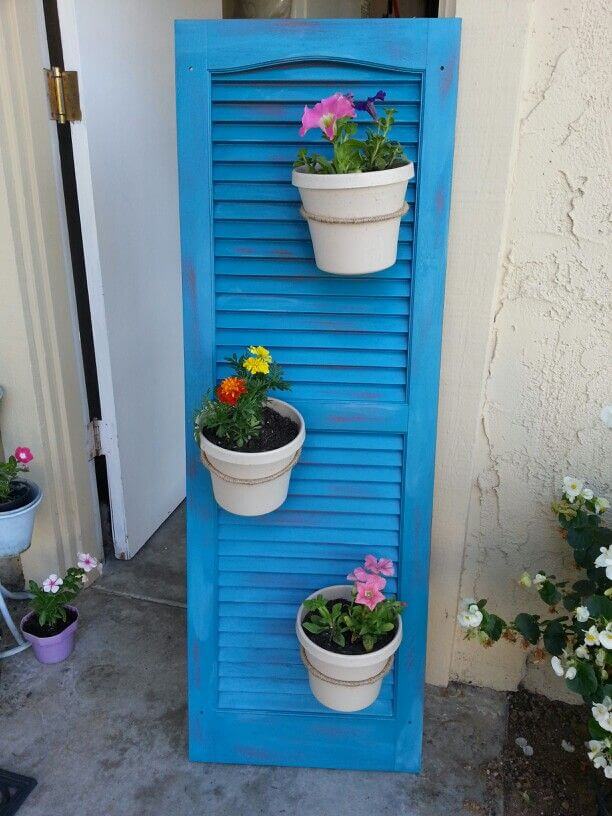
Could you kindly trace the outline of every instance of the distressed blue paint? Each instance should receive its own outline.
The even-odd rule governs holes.
[[[455,20],[287,21],[178,22],[176,32],[181,225],[183,261],[188,468],[188,626],[190,757],[195,760],[366,769],[417,771],[420,766],[429,545],[439,361],[460,23]],[[383,87],[398,112],[397,135],[406,145],[417,171],[406,197],[413,205],[401,224],[398,261],[393,268],[365,278],[334,278],[316,269],[307,229],[297,213],[298,195],[290,183],[290,166],[300,142],[296,129],[303,107],[336,90],[349,90],[361,97]],[[285,505],[273,514],[250,520],[218,510],[191,436],[193,411],[209,384],[226,372],[224,356],[253,341],[270,347],[295,385],[290,400],[306,417],[307,442]],[[294,610],[306,594],[330,583],[344,582],[347,570],[371,550],[399,562],[399,574],[388,586],[410,602],[404,618],[405,640],[377,703],[362,713],[341,715],[324,710],[309,693],[293,630]],[[320,142],[313,132],[305,142]]]

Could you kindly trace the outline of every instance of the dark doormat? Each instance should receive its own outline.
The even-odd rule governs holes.
[[[6,771],[0,769],[0,816],[13,816],[17,812],[37,783],[35,779]]]

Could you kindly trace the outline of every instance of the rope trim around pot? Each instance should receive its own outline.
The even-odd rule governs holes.
[[[276,480],[292,469],[299,459],[302,450],[300,447],[296,452],[289,463],[279,471],[265,477],[250,479],[229,476],[216,468],[210,461],[202,449],[200,451],[201,462],[209,471],[222,480],[231,484],[252,486],[262,484]]]
[[[314,214],[305,210],[304,207],[300,207],[300,214],[305,219],[330,224],[354,224],[377,223],[400,218],[408,212],[409,206],[407,202],[404,202],[401,208],[392,213],[372,216],[364,216],[351,218]]]
[[[312,665],[308,659],[303,645],[301,648],[301,658],[304,665],[313,676],[322,681],[333,685],[345,687],[356,687],[373,684],[384,678],[390,671],[393,665],[394,655],[390,656],[381,670],[374,676],[360,680],[345,680],[332,678],[322,673]]]

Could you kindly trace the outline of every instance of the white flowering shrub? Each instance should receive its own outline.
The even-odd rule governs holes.
[[[525,571],[518,581],[525,588],[535,587],[541,599],[547,606],[551,617],[542,618],[539,614],[521,612],[509,623],[487,609],[487,600],[463,599],[457,620],[469,639],[476,639],[485,646],[491,646],[501,638],[514,642],[520,638],[525,648],[535,646],[535,659],[541,659],[549,653],[553,672],[564,679],[568,688],[581,696],[590,710],[589,731],[592,738],[587,744],[589,758],[595,767],[602,770],[608,779],[612,778],[612,531],[602,524],[602,518],[610,503],[604,498],[596,497],[582,480],[565,477],[562,498],[551,505],[579,568],[585,570],[586,576],[571,584],[540,571],[533,577]],[[567,614],[557,614],[561,605]]]

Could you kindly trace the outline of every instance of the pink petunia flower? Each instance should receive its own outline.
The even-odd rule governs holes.
[[[372,611],[380,602],[385,600],[385,597],[380,590],[385,586],[385,579],[372,575],[364,582],[360,582],[356,583],[357,595],[355,599],[355,603],[365,605]]]
[[[78,553],[78,562],[77,566],[81,569],[88,573],[93,569],[98,566],[98,562],[96,558],[89,554],[85,553]]]
[[[390,559],[386,558],[377,559],[374,555],[367,555],[365,559],[365,568],[376,575],[383,575],[389,577],[394,576],[394,570],[393,563]]]
[[[55,594],[58,592],[64,581],[55,574],[51,574],[48,578],[44,580],[42,585],[44,592]]]
[[[351,99],[339,93],[335,93],[317,103],[311,108],[305,105],[302,121],[302,126],[299,132],[302,137],[312,128],[320,127],[330,141],[334,139],[337,131],[336,124],[338,119],[356,116],[355,108]]]
[[[347,579],[351,581],[366,581],[369,576],[363,567],[356,567],[352,572],[347,575]]]
[[[26,465],[34,459],[33,455],[30,449],[26,447],[17,447],[14,452],[14,456],[17,461],[22,464]]]

